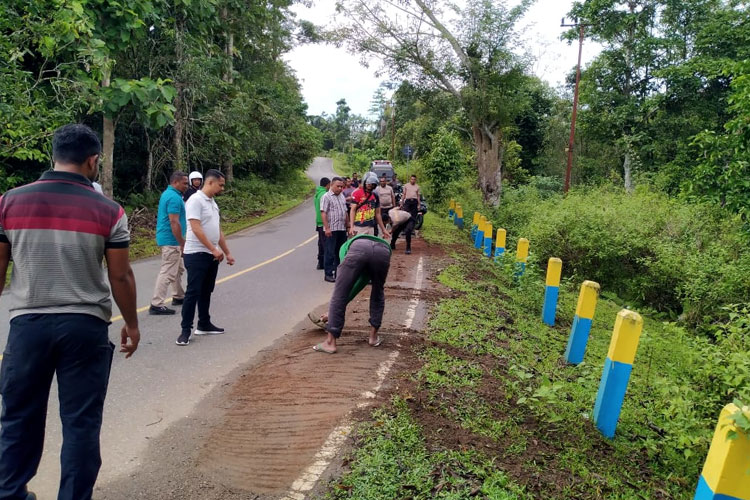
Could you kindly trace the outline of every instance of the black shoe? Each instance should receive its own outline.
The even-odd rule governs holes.
[[[190,330],[183,330],[181,334],[178,338],[176,342],[177,345],[182,346],[187,346],[190,342],[189,338],[190,336]]]
[[[317,270],[323,270],[324,268],[325,267],[321,264],[317,264],[316,269]]]
[[[405,252],[406,255],[410,255],[411,253],[411,249],[409,248],[407,248]]]
[[[195,335],[215,335],[222,334],[225,332],[224,328],[219,327],[210,323],[207,325],[198,325],[194,332]]]
[[[25,500],[37,500],[37,496],[32,492],[28,491],[30,492],[27,492],[27,496],[26,496]]]
[[[336,280],[336,278],[332,276],[326,275],[324,278],[325,281],[328,282],[334,283]]]
[[[152,315],[173,315],[177,312],[176,311],[165,306],[161,306],[157,307],[152,305],[149,309],[149,314]]]
[[[180,299],[173,299],[172,302],[173,305],[182,305],[184,302],[184,298]]]
[[[396,248],[395,242],[394,244],[393,241],[390,245],[390,248],[393,250],[397,249]]]

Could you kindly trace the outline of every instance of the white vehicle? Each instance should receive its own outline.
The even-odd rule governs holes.
[[[387,160],[376,160],[371,162],[370,171],[376,174],[379,180],[384,174],[389,182],[393,178],[394,170],[391,162]]]

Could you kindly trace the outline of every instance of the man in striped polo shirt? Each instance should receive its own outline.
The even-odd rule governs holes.
[[[114,348],[108,337],[108,326],[111,320],[110,289],[105,281],[102,260],[107,260],[107,273],[111,291],[123,317],[120,350],[128,359],[137,349],[140,338],[136,308],[135,282],[128,258],[129,232],[123,207],[95,192],[91,181],[97,177],[101,146],[98,136],[88,127],[74,124],[60,127],[53,136],[54,171],[45,172],[37,182],[11,190],[0,197],[0,293],[3,287],[10,258],[14,262],[9,293],[10,330],[0,369],[0,389],[3,405],[0,421],[0,499],[35,499],[25,486],[36,473],[43,449],[47,404],[53,375],[57,376],[63,435],[59,500],[90,500],[101,463],[99,441],[103,409]]]

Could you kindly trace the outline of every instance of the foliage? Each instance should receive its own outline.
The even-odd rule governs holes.
[[[432,198],[436,201],[441,201],[445,193],[443,187],[458,179],[467,172],[471,156],[464,148],[457,133],[442,127],[434,138],[430,150],[423,163],[424,172],[432,186]]]

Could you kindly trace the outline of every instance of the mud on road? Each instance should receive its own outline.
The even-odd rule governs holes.
[[[145,457],[132,474],[96,487],[94,498],[111,500],[132,499],[198,499],[202,500],[307,498],[324,481],[337,473],[337,460],[328,465],[331,455],[341,455],[335,446],[321,454],[321,448],[345,441],[348,425],[370,405],[377,403],[393,382],[393,373],[399,373],[399,354],[409,339],[423,329],[434,296],[432,278],[439,263],[438,251],[417,238],[410,256],[403,255],[403,246],[394,252],[386,288],[386,310],[380,334],[385,341],[375,349],[367,344],[369,288],[349,305],[345,330],[335,355],[313,352],[312,346],[323,340],[326,335],[306,318],[307,311],[299,311],[300,322],[295,329],[234,371],[223,384],[212,391],[192,413],[170,427],[150,443]],[[325,312],[325,303],[315,313]]]

